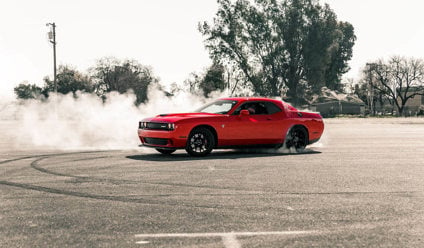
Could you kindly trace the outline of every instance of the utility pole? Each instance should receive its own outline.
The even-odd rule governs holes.
[[[376,68],[377,64],[375,63],[366,63],[367,68],[368,66],[369,84],[369,93],[368,91],[369,97],[369,102],[371,115],[375,115],[374,97],[374,91],[373,82],[372,71]]]
[[[55,32],[56,26],[54,22],[52,23],[47,23],[46,26],[51,26],[51,30],[48,33],[49,42],[53,44],[53,54],[54,72],[54,91],[56,95],[57,93],[57,80],[56,75],[57,77],[56,66],[56,30]]]

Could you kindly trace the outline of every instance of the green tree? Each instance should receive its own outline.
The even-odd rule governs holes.
[[[347,22],[338,22],[335,14],[328,5],[321,6],[316,0],[249,0],[218,0],[219,7],[212,24],[205,22],[199,24],[199,31],[206,37],[205,45],[213,59],[224,65],[237,67],[245,77],[245,84],[253,89],[258,95],[273,96],[280,95],[282,90],[288,89],[287,95],[292,98],[295,104],[305,98],[307,91],[318,91],[323,85],[333,89],[340,89],[340,76],[349,69],[347,62],[351,59],[355,37],[352,26]]]
[[[116,91],[120,93],[125,93],[131,89],[136,94],[136,103],[137,105],[146,101],[147,97],[148,88],[150,84],[158,82],[158,79],[154,77],[151,68],[140,64],[134,60],[127,60],[121,61],[115,58],[103,58],[98,61],[95,67],[91,69],[92,74],[96,82],[96,93],[103,98],[105,98],[107,93],[112,91]]]
[[[188,88],[189,92],[193,94],[202,94],[206,97],[209,97],[211,93],[218,90],[222,91],[229,87],[226,82],[225,77],[226,72],[224,67],[216,62],[202,72],[198,73],[194,72],[190,74],[190,77],[183,82]]]
[[[199,84],[200,89],[202,90],[205,97],[209,97],[209,94],[214,91],[221,90],[221,91],[225,89],[224,75],[225,71],[224,67],[222,65],[218,64],[213,64],[213,65],[209,67],[200,83]]]
[[[60,65],[58,69],[57,76],[56,81],[57,79],[57,92],[63,94],[73,93],[75,97],[77,91],[92,93],[94,90],[94,85],[90,77],[69,66],[64,65]],[[54,92],[54,81],[49,78],[50,77],[45,77],[44,80],[45,84],[43,88],[43,92],[47,97],[50,92]]]
[[[22,83],[15,87],[14,90],[15,94],[18,99],[37,99],[41,97],[42,97],[42,88],[34,84]]]

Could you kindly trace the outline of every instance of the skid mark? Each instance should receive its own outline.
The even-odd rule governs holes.
[[[98,200],[103,200],[119,202],[130,203],[144,204],[148,205],[171,206],[185,207],[189,208],[210,209],[237,209],[234,207],[211,205],[189,204],[182,203],[177,201],[176,202],[162,201],[138,197],[134,198],[126,196],[102,195],[81,192],[75,191],[71,191],[53,188],[28,184],[26,184],[0,180],[0,185],[4,185],[42,192],[61,195],[93,199]],[[152,195],[152,196],[156,197],[156,195]]]
[[[295,192],[273,191],[268,191],[252,190],[234,187],[217,186],[201,185],[196,185],[181,183],[156,182],[152,182],[136,180],[117,179],[109,178],[102,178],[90,176],[80,176],[64,173],[54,171],[43,168],[40,164],[41,161],[48,158],[56,156],[61,156],[69,154],[76,154],[74,153],[69,153],[65,154],[55,154],[47,156],[46,155],[39,157],[30,164],[31,168],[44,173],[58,176],[69,177],[88,182],[105,182],[118,185],[119,184],[141,184],[150,185],[169,186],[174,187],[207,189],[220,190],[228,190],[240,192],[244,192],[238,194],[245,195],[262,195],[266,194],[289,195],[358,195],[381,194],[411,194],[418,193],[415,191],[383,191],[375,192],[371,191],[333,192]],[[96,159],[105,158],[104,157],[94,157],[91,159]],[[83,160],[90,160],[90,158],[86,158]],[[224,194],[218,194],[221,195],[226,195]]]

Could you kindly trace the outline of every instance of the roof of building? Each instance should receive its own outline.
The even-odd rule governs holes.
[[[363,105],[364,103],[359,97],[353,94],[347,94],[343,93],[333,90],[328,89],[327,87],[323,87],[320,94],[314,95],[310,103],[313,105],[313,104],[317,104],[330,102],[334,102],[334,101],[350,103],[359,104]]]

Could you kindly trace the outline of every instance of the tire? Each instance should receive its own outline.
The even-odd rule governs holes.
[[[168,155],[171,154],[177,150],[175,149],[166,149],[156,148],[156,150],[162,154]]]
[[[214,136],[210,130],[206,128],[200,127],[192,130],[189,136],[187,141],[186,148],[185,148],[188,154],[199,157],[200,156],[205,156],[209,154],[211,152],[215,145],[215,141]]]
[[[286,137],[285,142],[285,146],[288,150],[293,148],[298,152],[303,152],[305,148],[308,143],[308,136],[307,132],[305,128],[301,126],[293,126],[295,127],[291,128]]]

